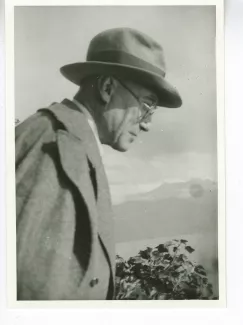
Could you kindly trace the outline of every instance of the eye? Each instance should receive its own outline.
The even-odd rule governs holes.
[[[153,99],[149,97],[143,97],[142,100],[144,104],[146,107],[146,108],[150,109],[156,107],[156,101]]]

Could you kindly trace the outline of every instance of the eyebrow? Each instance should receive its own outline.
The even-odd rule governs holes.
[[[157,103],[158,101],[158,99],[156,95],[152,94],[149,94],[141,97],[146,98],[153,100],[151,101],[153,101]]]
[[[153,92],[148,89],[147,89],[143,86],[141,86],[145,89],[150,92],[150,93],[143,96],[144,95],[140,95],[141,98],[146,98],[151,100],[157,104],[158,100],[158,98]],[[124,82],[125,84],[125,88],[127,88],[126,83],[132,83],[136,86],[138,85],[134,82],[130,80],[121,80],[120,78],[116,78],[124,87]],[[140,97],[136,94],[135,93],[136,97]],[[131,90],[129,87],[129,91]]]

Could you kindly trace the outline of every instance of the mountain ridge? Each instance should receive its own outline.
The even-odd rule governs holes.
[[[199,233],[206,233],[209,231],[213,231],[217,232],[217,218],[218,214],[217,203],[217,183],[209,180],[194,180],[187,182],[166,186],[162,185],[158,188],[150,192],[141,195],[134,200],[124,202],[114,207],[116,228],[116,238],[118,242],[163,236]]]

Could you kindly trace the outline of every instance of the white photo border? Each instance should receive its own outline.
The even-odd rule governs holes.
[[[6,45],[6,96],[5,100],[6,104],[6,171],[5,175],[6,179],[7,245],[7,287],[8,297],[7,302],[9,308],[19,308],[30,309],[43,308],[47,309],[68,308],[80,308],[83,310],[89,308],[107,308],[111,309],[124,308],[130,309],[139,308],[154,308],[158,309],[165,308],[221,308],[226,306],[226,285],[225,281],[226,277],[225,256],[225,167],[225,124],[224,101],[224,6],[223,1],[219,0],[191,1],[174,0],[158,1],[124,1],[120,3],[112,1],[108,2],[86,1],[43,1],[32,0],[26,1],[16,0],[6,1],[5,7],[6,33],[5,43]],[[16,227],[15,218],[15,183],[14,164],[15,160],[14,147],[14,133],[13,122],[15,117],[14,110],[14,10],[14,6],[31,6],[36,5],[47,6],[61,5],[65,6],[78,5],[92,5],[97,5],[189,5],[216,5],[217,21],[216,55],[217,59],[217,90],[218,134],[218,167],[219,201],[219,290],[219,300],[207,301],[131,301],[127,302],[117,301],[64,301],[22,302],[15,300],[16,294],[16,238],[15,231]]]

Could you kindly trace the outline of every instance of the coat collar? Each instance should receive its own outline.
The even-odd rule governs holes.
[[[55,103],[51,105],[49,109],[53,112],[56,117],[64,126],[68,133],[72,135],[76,138],[82,142],[86,149],[88,157],[94,166],[95,167],[103,165],[102,160],[100,155],[100,151],[94,134],[83,112],[79,108],[76,104],[68,99],[64,99],[61,103]]]
[[[115,257],[113,216],[112,212],[109,186],[96,139],[84,115],[76,106],[73,102],[66,99],[61,103],[55,103],[48,108],[59,122],[63,123],[64,129],[57,132],[57,140],[62,166],[68,176],[78,189],[83,197],[88,207],[93,220],[93,226],[99,226],[97,230],[108,256],[108,261],[114,273],[114,265]],[[89,171],[87,162],[87,157],[95,169],[98,192],[96,203],[95,196],[90,183]]]

